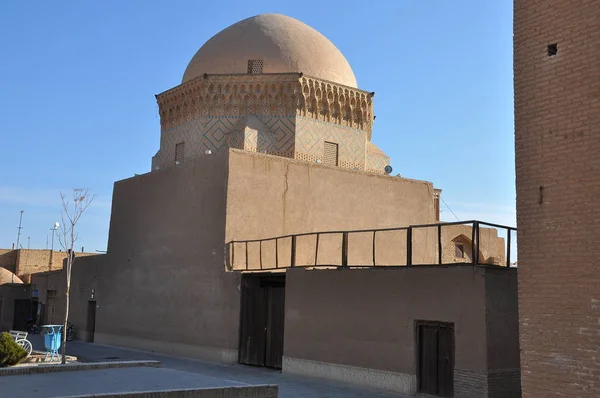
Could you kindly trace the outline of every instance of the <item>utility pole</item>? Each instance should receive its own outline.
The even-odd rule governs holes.
[[[53,260],[53,254],[54,236],[55,232],[56,232],[60,225],[58,222],[56,222],[51,229],[52,233],[52,243],[50,257],[49,269],[50,271],[52,270]]]
[[[17,251],[19,248],[19,244],[22,227],[22,219],[24,211],[22,209],[20,212],[20,219],[19,223],[17,241],[16,245]]]

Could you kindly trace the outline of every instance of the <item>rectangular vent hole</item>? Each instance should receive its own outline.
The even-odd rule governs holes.
[[[263,61],[261,60],[248,60],[248,74],[262,74],[263,72]]]

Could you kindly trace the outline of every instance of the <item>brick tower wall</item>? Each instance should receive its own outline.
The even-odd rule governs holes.
[[[517,221],[519,232],[519,302],[522,379],[523,397],[567,396],[572,397],[600,397],[600,33],[600,5],[598,0],[514,0],[514,60]]]

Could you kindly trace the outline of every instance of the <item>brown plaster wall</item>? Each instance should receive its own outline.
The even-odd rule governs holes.
[[[521,397],[520,368],[520,361],[518,304],[517,268],[499,269],[487,268],[486,272],[485,287],[487,338],[488,379],[490,397]]]
[[[13,328],[15,299],[29,299],[29,286],[21,284],[5,284],[0,287],[0,331],[8,331]]]
[[[566,396],[571,397],[599,397],[600,393],[600,266],[598,251],[600,236],[600,155],[600,26],[600,8],[598,1],[580,0],[514,0],[514,71],[517,225],[519,229],[519,302],[523,396],[528,397]],[[547,46],[557,43],[557,55],[548,56]]]
[[[456,369],[472,371],[483,371],[487,370],[486,357],[486,331],[485,270],[469,266],[456,266],[447,268],[425,267],[349,270],[328,270],[310,271],[298,269],[287,270],[286,281],[285,356],[295,358],[361,367],[407,374],[416,374],[415,363],[415,320],[454,322],[455,330]]]
[[[89,289],[95,287],[97,304],[96,323],[96,341],[127,341],[133,344],[138,340],[194,345],[214,349],[237,349],[239,306],[239,275],[224,272],[225,200],[226,196],[227,158],[221,154],[200,157],[164,171],[150,173],[115,183],[107,254],[97,258],[78,259],[74,268],[73,286],[79,288],[83,283],[82,305],[87,305]],[[74,322],[83,322],[85,318],[77,304],[74,308]]]

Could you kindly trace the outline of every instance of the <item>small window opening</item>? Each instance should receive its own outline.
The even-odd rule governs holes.
[[[555,56],[557,53],[558,52],[557,43],[553,43],[555,44],[549,44],[547,48],[547,52],[548,56]]]
[[[184,159],[185,155],[185,142],[180,142],[182,143],[177,143],[175,147],[175,163],[177,164],[181,163]]]
[[[465,257],[465,253],[464,246],[463,244],[456,243],[458,244],[455,244],[455,257],[458,258],[463,258]]]
[[[262,74],[263,72],[263,61],[261,60],[248,60],[248,68],[247,73],[250,74]]]
[[[324,142],[324,149],[323,164],[329,165],[338,166],[338,144],[330,142]]]

